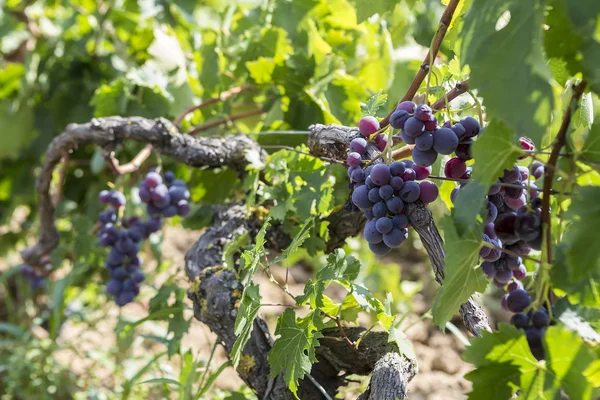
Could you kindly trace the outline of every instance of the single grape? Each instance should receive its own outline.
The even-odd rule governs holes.
[[[390,186],[395,190],[393,191],[398,191],[402,188],[404,183],[403,179],[399,176],[392,176],[391,180],[390,181]]]
[[[381,233],[377,231],[376,226],[376,219],[370,219],[365,225],[363,232],[364,237],[367,242],[371,244],[375,244],[380,242],[384,239]]]
[[[393,196],[394,192],[394,189],[389,185],[384,185],[379,188],[379,193],[380,197],[384,200],[388,200],[389,199]]]
[[[402,211],[404,207],[404,203],[400,197],[398,197],[394,196],[386,202],[387,208],[391,214],[398,214]]]
[[[496,249],[490,248],[490,252],[485,256],[480,257],[486,261],[494,262],[500,259],[502,255],[501,251]]]
[[[416,173],[413,168],[409,168],[411,167],[408,168],[407,167],[402,175],[402,178],[404,182],[410,181],[414,181],[416,178]]]
[[[406,168],[413,168],[415,166],[415,162],[409,159],[405,159],[400,161],[405,165]]]
[[[112,247],[107,257],[106,261],[107,265],[116,266],[123,264],[125,260],[125,252],[120,250],[116,247]]]
[[[178,210],[177,206],[173,205],[169,205],[164,209],[162,211],[162,215],[165,217],[169,218],[173,217],[178,214]],[[186,200],[181,200],[184,201]]]
[[[466,130],[464,126],[459,123],[455,124],[450,129],[455,133],[459,140],[460,141],[464,140],[466,137]]]
[[[413,159],[417,165],[427,167],[433,165],[437,158],[438,154],[434,149],[431,149],[426,151],[422,151],[416,148],[414,148],[412,153]]]
[[[515,223],[515,232],[517,237],[522,240],[526,242],[534,241],[537,237],[541,235],[541,221],[539,216],[535,213],[525,213],[517,216]]]
[[[419,136],[423,133],[424,129],[424,123],[414,117],[411,117],[406,120],[404,127],[404,131],[406,135],[415,138]]]
[[[519,180],[520,176],[520,171],[518,167],[519,166],[515,164],[512,169],[509,170],[505,169],[502,176],[501,180],[506,183],[514,183]]]
[[[155,188],[159,185],[163,183],[163,180],[159,173],[153,172],[149,172],[145,177],[144,182],[147,186],[149,188]]]
[[[430,203],[434,201],[438,198],[439,192],[437,185],[433,181],[425,180],[419,183],[420,190],[420,194],[419,198],[422,202],[426,203]]]
[[[544,349],[542,343],[542,339],[546,329],[539,329],[535,327],[531,326],[526,329],[526,335],[528,343],[530,347],[531,352],[537,360],[541,360],[545,358],[545,354]]]
[[[431,117],[433,118],[425,122],[425,130],[428,131],[433,131],[437,129],[438,129],[437,124],[437,120],[435,117]]]
[[[499,209],[503,208],[504,204],[504,196],[501,194],[496,194],[494,195],[488,195],[488,200],[491,202]]]
[[[492,202],[488,201],[487,204],[487,212],[485,220],[485,224],[487,224],[491,223],[495,221],[498,214],[498,211],[496,207]]]
[[[404,130],[399,131],[399,135],[403,142],[404,142],[407,144],[414,144],[416,143],[415,138],[410,136],[406,134]]]
[[[433,113],[431,107],[425,104],[421,104],[416,107],[414,114],[414,117],[419,120],[423,122],[429,121],[429,120],[433,119]]]
[[[433,148],[437,153],[446,155],[450,154],[456,150],[459,143],[458,137],[456,135],[451,129],[445,128],[439,128],[433,135],[434,142],[433,144]]]
[[[418,136],[415,140],[415,147],[420,150],[423,151],[429,150],[433,147],[433,143],[434,139],[432,133],[428,131],[423,132],[420,136]]]
[[[532,322],[533,325],[537,328],[544,328],[548,326],[550,321],[548,314],[543,310],[538,310],[533,313],[531,318]]]
[[[122,267],[117,267],[111,270],[111,277],[115,279],[120,281],[124,279],[127,275],[127,271]]]
[[[116,300],[117,305],[122,306],[123,306],[130,303],[134,300],[135,296],[135,293],[131,292],[122,292],[118,297]]]
[[[175,174],[171,171],[166,171],[164,174],[164,181],[169,185],[171,185],[175,179]]]
[[[368,143],[365,139],[361,137],[357,137],[350,142],[350,152],[355,152],[362,156],[363,155],[365,154],[367,147]]]
[[[396,214],[392,219],[393,224],[394,228],[403,229],[408,225],[408,221],[407,217],[403,214]]]
[[[537,179],[541,178],[544,173],[544,168],[543,166],[533,170],[532,176],[533,175],[535,179]]]
[[[470,160],[473,158],[472,153],[472,141],[473,140],[469,139],[471,141],[463,142],[459,143],[456,148],[455,153],[457,157],[466,161]]]
[[[145,276],[143,272],[141,270],[137,269],[131,275],[131,279],[134,283],[138,284],[144,281]]]
[[[399,110],[397,109],[390,117],[389,124],[395,129],[403,129],[406,121],[410,116],[409,112],[405,110]]]
[[[405,239],[405,236],[402,230],[402,229],[397,228],[393,228],[391,231],[383,235],[383,241],[388,247],[393,248],[400,246]]]
[[[121,292],[122,288],[122,284],[119,280],[113,279],[112,279],[107,282],[106,289],[107,293],[108,293],[113,296],[116,296]]]
[[[517,269],[513,270],[513,274],[515,278],[519,280],[523,280],[526,277],[527,273],[525,266],[522,263]]]
[[[479,257],[483,259],[484,259],[489,256],[489,255],[492,250],[492,248],[486,246],[482,246],[479,251]]]
[[[512,279],[513,275],[511,270],[505,269],[498,269],[496,265],[496,274],[494,278],[496,282],[501,284],[501,287],[505,286]]]
[[[190,193],[188,189],[184,187],[178,186],[172,186],[168,189],[171,200],[172,203],[176,203],[180,201],[181,200],[188,200],[190,197]]]
[[[520,180],[523,181],[527,181],[527,180],[529,176],[529,172],[528,168],[523,166],[519,166],[520,176]]]
[[[355,189],[352,194],[352,202],[358,207],[362,209],[369,208],[372,204],[368,197],[368,188],[364,185]]]
[[[467,166],[465,161],[457,157],[453,157],[447,161],[444,167],[444,173],[446,177],[454,179],[458,179],[466,172]]]
[[[513,210],[517,210],[523,207],[527,204],[527,200],[526,196],[523,192],[518,199],[514,199],[507,197],[506,196],[504,200],[506,205],[507,206]]]
[[[493,262],[484,261],[481,265],[482,272],[486,275],[488,279],[491,279],[495,277],[496,271]]]
[[[357,183],[364,182],[365,178],[365,174],[363,170],[359,168],[352,172],[351,179],[352,181]]]
[[[357,167],[361,164],[362,160],[362,158],[360,154],[356,152],[350,152],[347,157],[347,163],[348,165]]]
[[[509,293],[514,291],[518,289],[524,289],[523,285],[521,282],[517,281],[512,281],[508,284],[507,289],[507,290]]]
[[[369,242],[369,247],[372,252],[377,255],[382,256],[388,254],[391,250],[390,246],[389,248],[383,241],[375,244]]]
[[[380,202],[382,199],[379,193],[379,188],[373,187],[375,188],[370,189],[368,193],[368,197],[371,202],[374,203]]]
[[[375,184],[373,182],[371,177],[367,173],[367,175],[365,179],[365,184],[366,186],[369,190],[375,187]]]
[[[380,134],[375,137],[375,142],[378,148],[381,152],[383,152],[387,146],[388,140],[388,135],[382,134]]]
[[[520,147],[526,152],[533,151],[535,148],[533,141],[530,138],[526,137],[520,137],[519,140]],[[517,158],[521,160],[526,158],[529,154],[530,153],[525,153]]]
[[[348,177],[351,178],[352,174],[355,170],[360,169],[360,167],[358,166],[349,166],[347,172]],[[176,186],[172,186],[172,188],[174,187]]]
[[[418,183],[413,181],[405,182],[405,183],[399,193],[399,197],[401,198],[403,202],[414,202],[419,199],[420,193],[420,187]],[[389,203],[388,206],[389,209]]]
[[[521,187],[506,187],[504,188],[505,196],[506,198],[515,199],[519,199],[523,193],[523,188]],[[522,185],[521,181],[518,180],[513,184],[521,186]]]
[[[410,114],[412,114],[414,113],[416,108],[416,104],[414,102],[410,101],[403,101],[397,105],[396,110],[403,110]]]
[[[160,230],[162,225],[162,220],[159,218],[150,218],[145,224],[145,228],[147,233],[152,233],[156,232]]]
[[[379,122],[376,117],[370,116],[364,116],[359,122],[359,131],[363,137],[368,137],[379,130],[380,126]]]
[[[107,190],[102,190],[99,194],[99,201],[104,204],[108,204],[110,201],[111,197],[111,193]]]
[[[179,179],[175,179],[172,183],[171,185],[177,186],[181,186],[185,187],[187,186],[185,182],[184,181]]]
[[[480,130],[480,126],[479,122],[474,118],[469,116],[460,120],[460,124],[465,128],[466,132],[466,137],[470,138],[475,136],[480,133],[479,132]]]
[[[485,234],[491,239],[496,239],[497,236],[496,235],[494,229],[494,223],[489,223],[484,226],[484,234]]]
[[[376,222],[376,230],[382,234],[385,234],[391,231],[393,227],[393,224],[391,219],[387,217],[382,217],[384,218],[378,218]]]
[[[390,171],[389,167],[385,164],[376,164],[372,170],[370,176],[373,181],[376,185],[381,186],[387,184],[391,178]]]
[[[123,193],[117,191],[114,191],[110,192],[110,197],[109,201],[111,205],[115,208],[118,208],[125,205],[126,203],[126,199]]]
[[[427,167],[415,165],[414,167],[413,165],[413,169],[415,172],[415,179],[418,180],[422,180],[427,179],[430,175],[432,171],[432,167],[431,166],[427,166]]]
[[[406,168],[404,163],[400,161],[394,161],[389,165],[391,175],[401,177],[404,173]]]
[[[381,218],[386,216],[388,211],[388,208],[385,202],[381,201],[379,201],[373,205],[372,210],[373,216],[376,218]]]
[[[102,211],[99,215],[99,222],[103,224],[114,223],[117,219],[117,215],[115,209],[109,209]]]
[[[526,329],[529,325],[529,317],[527,314],[521,313],[517,313],[512,316],[511,320],[511,324],[518,328],[522,329]]]
[[[531,298],[525,290],[521,289],[517,289],[509,294],[507,300],[507,306],[509,310],[516,313],[522,311],[531,304]]]

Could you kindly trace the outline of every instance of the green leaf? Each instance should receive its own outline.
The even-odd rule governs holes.
[[[569,267],[569,276],[572,281],[578,280],[591,272],[598,270],[600,255],[600,247],[596,243],[595,237],[589,233],[596,231],[600,223],[600,204],[597,200],[600,195],[600,187],[595,187],[587,186],[578,188],[565,217],[573,219],[564,235],[562,240],[566,248],[567,263]]]
[[[593,124],[588,133],[581,152],[581,156],[591,161],[600,162],[600,114],[596,120]]]
[[[484,132],[480,136],[473,144],[473,156],[477,167],[473,169],[473,178],[484,184],[489,185],[495,183],[498,178],[502,176],[505,169],[511,169],[521,153],[520,149],[517,145],[517,138],[512,128],[507,124],[497,119],[492,119],[486,127]]]
[[[276,65],[274,61],[270,58],[263,57],[259,57],[256,61],[250,61],[246,62],[246,67],[250,73],[250,75],[256,83],[261,84],[266,84],[272,82],[272,75]]]
[[[250,235],[245,231],[242,235],[238,235],[234,240],[227,243],[223,250],[223,257],[224,265],[232,268],[235,266],[234,255],[247,245],[248,245],[250,240]]]
[[[0,132],[4,132],[0,136],[0,160],[5,158],[14,159],[18,159],[21,150],[25,149],[38,134],[34,128],[35,115],[32,108],[25,102],[17,103],[6,99],[0,100]]]
[[[94,117],[103,117],[115,115],[125,115],[131,93],[130,83],[126,78],[121,77],[108,84],[104,84],[96,89],[90,103],[94,108]]]
[[[445,277],[443,285],[438,291],[433,304],[433,322],[443,329],[447,323],[458,310],[461,304],[467,301],[474,292],[483,292],[488,284],[484,274],[477,268],[479,257],[479,250],[481,246],[481,230],[478,226],[466,232],[461,236],[457,233],[457,229],[451,217],[446,216],[443,223],[445,238]]]
[[[252,250],[247,250],[242,253],[241,258],[243,262],[240,266],[239,273],[242,278],[248,277],[248,282],[251,280],[257,269],[261,258],[265,251],[264,246],[266,242],[265,238],[266,234],[266,231],[270,225],[270,218],[267,218],[264,222],[262,227],[256,237],[255,244]]]
[[[462,61],[470,66],[471,72],[470,83],[485,100],[487,117],[498,118],[510,125],[513,130],[528,135],[538,146],[550,122],[550,114],[553,107],[553,97],[551,87],[548,81],[550,75],[543,52],[542,35],[545,9],[543,0],[533,0],[525,2],[518,0],[490,0],[486,1],[474,1],[464,20],[461,49]],[[521,60],[517,64],[514,60]]]
[[[250,338],[253,328],[253,323],[259,311],[261,302],[261,297],[259,291],[259,287],[251,283],[245,287],[243,292],[240,306],[238,310],[234,327],[234,334],[236,335],[236,339],[232,349],[229,355],[234,368],[238,367],[242,352],[244,347]]]
[[[377,112],[380,108],[386,104],[387,100],[387,94],[383,94],[381,89],[376,94],[371,97],[366,103],[360,103],[361,112],[361,116],[366,116],[368,115],[375,116]]]
[[[304,318],[296,318],[294,310],[288,308],[278,319],[275,335],[280,335],[275,341],[267,356],[271,369],[269,377],[274,378],[283,372],[285,381],[288,387],[297,398],[298,381],[304,378],[305,374],[310,372],[313,363],[317,361],[315,354],[315,349],[319,344],[318,339],[323,335],[317,331],[323,327],[321,318],[316,312],[312,312]]]
[[[356,284],[352,284],[351,289],[352,295],[360,307],[367,311],[375,312],[378,322],[387,330],[389,330],[393,323],[395,317],[387,312],[385,305],[370,292],[366,287]]]
[[[351,282],[355,280],[360,270],[360,262],[351,256],[346,256],[342,249],[336,249],[336,251],[328,256],[326,266],[317,273],[315,281],[309,280],[305,286],[304,294],[296,297],[297,304],[302,305],[310,303],[312,308],[325,308],[323,293],[331,281],[337,281],[346,286],[350,286]]]
[[[294,237],[288,247],[282,251],[282,254],[276,257],[271,263],[271,265],[282,261],[286,259],[293,253],[297,251],[302,245],[310,236],[310,232],[314,221],[314,217],[312,217],[306,221],[302,227]]]
[[[465,232],[467,232],[475,227],[477,223],[477,216],[484,212],[487,213],[487,209],[484,205],[485,201],[485,197],[489,189],[489,185],[484,185],[475,180],[466,185],[461,187],[456,196],[453,211],[453,216],[457,232],[461,235]]]
[[[582,339],[591,342],[600,342],[600,308],[585,307],[583,306],[570,304],[567,298],[562,298],[554,305],[554,318],[562,323],[566,328],[579,334]]]
[[[510,399],[515,391],[513,385],[518,385],[521,373],[519,367],[507,362],[502,363],[500,362],[489,365],[481,366],[465,375],[466,379],[472,382],[472,390],[468,395],[468,399],[473,400],[479,399],[500,400]]]
[[[366,20],[370,17],[375,14],[382,16],[388,11],[392,10],[396,3],[391,0],[354,0],[353,3],[355,4],[357,15],[357,22],[360,23]]]

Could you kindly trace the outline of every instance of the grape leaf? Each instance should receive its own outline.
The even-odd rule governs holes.
[[[248,281],[250,282],[258,267],[260,260],[265,251],[264,246],[266,242],[265,237],[266,231],[270,225],[270,218],[268,218],[264,221],[263,226],[257,235],[253,249],[244,251],[241,256],[242,263],[238,272],[242,278],[248,277]]]
[[[481,228],[477,226],[460,236],[451,216],[446,216],[443,222],[445,237],[445,277],[443,285],[437,292],[432,309],[434,323],[443,329],[447,323],[458,310],[461,304],[467,301],[470,296],[477,291],[483,292],[488,284],[484,274],[477,267],[479,256],[479,250],[481,246]]]
[[[589,131],[587,135],[586,139],[582,148],[581,156],[591,161],[600,162],[600,120],[596,119]]]
[[[234,327],[234,334],[237,336],[235,342],[229,355],[234,368],[238,367],[242,352],[244,347],[250,338],[253,328],[253,323],[258,314],[260,308],[261,298],[259,291],[259,287],[250,282],[244,289],[241,300],[240,306],[238,310]]]
[[[278,256],[270,263],[271,265],[282,261],[286,259],[293,253],[299,249],[306,240],[310,237],[310,233],[314,219],[313,216],[306,221],[302,227],[294,237],[288,247],[282,251],[281,255]]]
[[[288,308],[278,319],[275,335],[280,335],[275,341],[267,356],[271,368],[270,375],[272,379],[283,372],[285,381],[288,387],[297,398],[298,380],[302,379],[306,373],[310,372],[313,363],[317,361],[315,353],[315,349],[319,344],[318,339],[323,336],[318,330],[324,327],[321,317],[317,312],[312,312],[303,318],[296,318],[294,311]]]
[[[562,323],[568,329],[578,333],[581,338],[587,341],[600,343],[600,309],[570,304],[567,298],[562,298],[554,305],[554,318]]]
[[[512,398],[515,391],[512,385],[518,385],[521,373],[518,367],[508,362],[499,362],[484,366],[479,366],[474,370],[465,375],[466,379],[472,382],[472,391],[468,393],[468,399],[473,400],[481,399],[498,400],[504,400]]]
[[[378,299],[364,286],[356,284],[352,284],[351,289],[351,293],[360,307],[367,311],[371,311],[376,313],[376,317],[379,323],[387,330],[392,326],[395,317],[387,312],[385,305]]]
[[[336,251],[328,256],[326,266],[317,272],[315,281],[309,280],[305,287],[304,294],[296,297],[297,304],[302,305],[310,303],[312,308],[321,308],[325,307],[323,293],[331,281],[338,281],[346,286],[350,286],[351,282],[355,280],[360,270],[360,262],[351,256],[346,256],[342,249],[336,249]]]
[[[0,136],[0,160],[3,158],[18,158],[21,150],[26,148],[38,133],[34,127],[34,113],[31,107],[24,100],[18,107],[11,101],[7,99],[0,100],[0,132],[4,132]]]
[[[359,24],[375,14],[380,14],[378,15],[383,16],[387,11],[392,10],[396,3],[391,0],[354,0],[353,3],[355,4],[357,16],[357,21]]]
[[[550,114],[553,107],[553,96],[549,81],[550,73],[543,53],[542,30],[545,9],[543,0],[535,0],[524,2],[519,0],[474,1],[464,20],[461,49],[462,61],[471,67],[470,85],[479,90],[479,94],[484,98],[488,117],[499,118],[509,124],[513,130],[525,134],[538,144],[550,123]],[[513,60],[522,60],[518,64]]]
[[[593,307],[600,307],[600,268],[592,269],[586,274],[578,279],[573,278],[570,266],[566,260],[566,255],[568,248],[566,243],[561,243],[555,247],[554,256],[554,264],[551,273],[553,288],[569,298],[570,301],[581,305]]]
[[[473,144],[473,156],[477,167],[473,169],[473,178],[484,184],[490,185],[496,182],[497,179],[503,175],[504,169],[511,169],[521,153],[520,149],[517,145],[517,139],[513,129],[505,123],[497,119],[492,119],[486,127],[484,131]]]
[[[487,213],[487,208],[484,208],[485,197],[489,189],[489,185],[484,185],[475,180],[467,185],[462,187],[458,192],[455,199],[453,213],[456,229],[459,235],[461,235],[474,227],[477,222],[477,216],[483,212]]]
[[[386,104],[387,100],[387,94],[383,94],[381,89],[376,94],[371,97],[366,103],[360,103],[361,112],[361,116],[365,116],[369,115],[374,116],[379,109]]]

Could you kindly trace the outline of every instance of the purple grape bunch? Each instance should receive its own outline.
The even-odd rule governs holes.
[[[119,224],[118,212],[120,208],[125,206],[127,200],[122,192],[102,190],[99,195],[99,202],[111,206],[99,214],[99,222],[101,226],[97,234],[99,245],[110,248],[106,262],[106,266],[109,271],[111,279],[107,283],[107,293],[113,296],[117,305],[123,306],[133,301],[140,291],[140,285],[144,280],[145,276],[141,269],[141,261],[138,255],[142,241],[161,229],[163,221],[162,217],[170,217],[178,214],[184,216],[189,213],[189,202],[190,194],[182,180],[176,180],[172,172],[166,172],[164,179],[169,186],[163,184],[163,177],[155,171],[151,171],[145,177],[139,188],[141,200],[147,203],[148,220],[144,221],[138,217],[122,218]],[[148,193],[148,197],[142,193],[145,189]],[[155,195],[157,188],[160,195]]]
[[[36,269],[31,266],[27,264],[22,264],[19,269],[20,274],[26,278],[29,284],[32,289],[39,289],[45,286],[46,281],[46,277],[48,273],[52,270],[52,266],[50,262],[50,258],[48,256],[44,256],[40,259],[40,263],[42,267],[41,270]]]
[[[462,119],[453,125],[448,121],[439,127],[431,107],[425,104],[417,105],[411,101],[405,101],[398,104],[397,108],[390,117],[390,125],[396,129],[400,129],[399,137],[406,143],[413,145],[412,157],[416,165],[426,167],[433,165],[439,154],[446,155],[455,153],[457,157],[465,161],[472,159],[471,150],[473,139],[483,132],[478,121],[474,118],[469,116]]]
[[[378,130],[379,124],[374,117],[364,117],[359,124],[359,130],[364,137],[359,137],[352,140],[347,161],[349,166],[348,175],[351,181],[350,188],[352,190],[351,207],[363,210],[368,221],[365,225],[363,233],[372,252],[378,255],[385,255],[393,248],[400,246],[407,239],[409,223],[404,213],[404,204],[420,201],[426,204],[436,200],[440,192],[434,182],[427,180],[431,172],[431,167],[418,166],[411,160],[396,161],[390,164],[379,164],[369,165],[363,169],[361,165],[368,146],[367,138]],[[379,144],[375,137],[375,143],[382,152],[385,146]]]

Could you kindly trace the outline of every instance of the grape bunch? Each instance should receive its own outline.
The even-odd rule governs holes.
[[[359,131],[365,138],[360,137],[352,140],[347,161],[349,166],[348,175],[351,181],[350,186],[352,193],[352,204],[359,209],[363,210],[368,221],[365,226],[363,233],[372,252],[378,255],[385,255],[393,248],[400,246],[407,237],[409,224],[404,212],[405,203],[410,203],[420,200],[426,204],[435,200],[440,192],[434,182],[425,179],[431,174],[431,167],[417,166],[412,160],[393,161],[389,166],[385,164],[368,165],[364,170],[361,166],[363,157],[366,152],[368,144],[366,139],[377,132],[379,128],[379,122],[373,117],[364,117],[359,124]],[[378,142],[376,135],[375,143],[381,151],[386,146],[382,144],[383,138]]]
[[[124,194],[118,191],[101,191],[99,195],[100,202],[110,207],[103,211],[99,215],[100,228],[97,235],[99,245],[110,248],[106,262],[106,266],[111,276],[106,288],[108,294],[112,295],[119,306],[123,306],[133,301],[140,291],[140,285],[144,280],[144,274],[141,270],[141,261],[138,255],[142,241],[161,229],[163,221],[161,217],[170,217],[178,214],[183,216],[189,214],[189,205],[187,201],[191,195],[182,181],[176,180],[172,172],[165,172],[165,180],[170,186],[163,185],[163,177],[155,171],[151,171],[145,177],[139,188],[140,199],[147,204],[148,220],[144,221],[138,217],[122,218],[120,224],[118,215],[121,208],[125,206],[126,200]]]
[[[46,277],[48,273],[52,270],[52,266],[50,260],[48,256],[44,256],[40,259],[40,263],[42,266],[43,272],[39,271],[31,266],[26,264],[22,264],[19,269],[20,274],[26,278],[29,284],[32,289],[40,289],[45,285],[46,281]]]
[[[455,153],[458,158],[464,161],[471,159],[471,150],[473,139],[483,132],[478,121],[469,116],[452,125],[450,121],[445,122],[441,128],[437,124],[437,120],[430,106],[425,104],[417,105],[411,101],[405,101],[398,104],[397,108],[390,117],[390,124],[393,128],[401,130],[399,136],[405,143],[414,145],[412,152],[412,158],[417,165],[427,167],[433,165],[439,154],[446,155]],[[460,179],[463,175],[454,177]]]
[[[503,297],[503,303],[506,303],[508,308],[512,310],[521,310],[515,312],[511,319],[511,324],[520,329],[525,330],[526,337],[532,354],[539,360],[544,359],[544,351],[542,343],[542,339],[547,327],[549,326],[551,322],[549,314],[546,308],[542,307],[537,310],[530,310],[526,313],[522,312],[531,304],[531,298],[527,292],[521,288],[510,291],[510,284],[509,286],[509,293]]]

